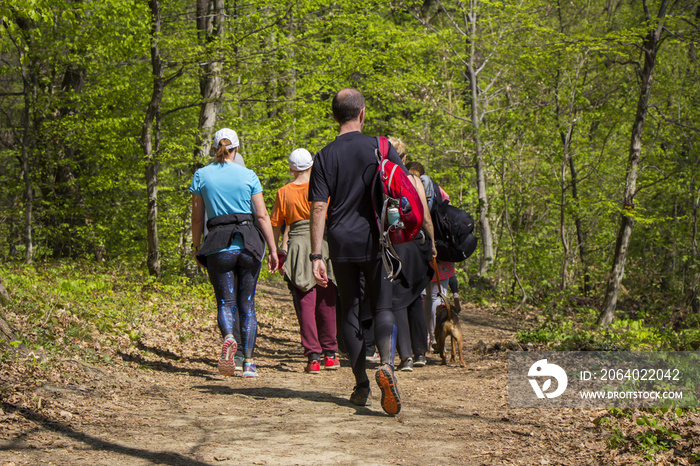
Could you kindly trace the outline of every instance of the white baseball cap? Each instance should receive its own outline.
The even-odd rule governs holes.
[[[307,170],[312,167],[313,163],[313,159],[311,155],[308,150],[302,148],[298,148],[291,152],[288,159],[290,169],[297,171],[303,171]]]
[[[216,149],[220,148],[220,141],[223,139],[228,139],[232,144],[225,146],[229,150],[239,146],[239,142],[238,137],[236,132],[228,128],[222,128],[215,133],[214,137]]]

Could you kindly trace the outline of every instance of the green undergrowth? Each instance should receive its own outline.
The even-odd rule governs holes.
[[[537,349],[552,351],[697,351],[700,347],[700,316],[676,306],[669,305],[663,297],[646,296],[621,302],[616,312],[614,321],[608,327],[600,327],[595,324],[599,314],[599,303],[593,299],[570,295],[553,298],[543,304],[542,309],[535,309],[533,323],[529,328],[518,331],[517,338],[522,343],[531,344]],[[695,450],[696,424],[699,416],[696,408],[679,408],[673,400],[658,407],[642,409],[628,409],[610,408],[594,421],[600,432],[611,455],[623,458],[631,464],[694,464],[700,461],[700,457]],[[681,366],[682,374],[697,374],[697,367]],[[685,381],[687,390],[693,391],[695,376]]]
[[[98,338],[103,345],[119,340],[139,341],[144,328],[148,326],[154,316],[166,313],[173,318],[186,321],[198,313],[211,312],[212,286],[203,278],[167,277],[158,281],[139,268],[125,265],[107,266],[92,263],[52,262],[29,265],[5,264],[0,274],[11,299],[4,316],[17,333],[18,342],[7,342],[12,346],[23,345],[32,350],[65,354],[90,352]]]
[[[700,461],[700,456],[693,449],[697,416],[697,410],[671,407],[640,410],[613,408],[608,409],[605,414],[596,419],[594,423],[606,433],[606,446],[611,450],[615,450],[622,453],[627,452],[639,455],[647,462],[658,464],[662,462],[666,464],[694,464]],[[673,452],[673,456],[676,461],[666,463],[668,452]]]
[[[530,343],[549,350],[560,351],[697,351],[700,347],[700,315],[686,311],[679,307],[669,305],[662,299],[651,299],[647,297],[634,301],[628,300],[619,306],[613,322],[607,327],[596,326],[596,321],[599,315],[599,303],[592,299],[573,296],[566,296],[551,299],[538,314],[535,324],[518,332],[518,340],[522,343]]]

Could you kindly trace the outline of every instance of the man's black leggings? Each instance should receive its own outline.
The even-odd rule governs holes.
[[[357,385],[366,384],[368,380],[366,373],[365,360],[365,348],[362,323],[360,315],[361,303],[363,295],[361,277],[364,276],[365,287],[364,291],[368,299],[375,330],[375,342],[381,358],[381,362],[390,364],[395,350],[394,344],[395,340],[392,336],[396,331],[396,327],[392,304],[393,291],[392,283],[388,281],[380,259],[366,262],[333,262],[333,268],[341,302],[341,329],[345,345],[351,364]]]

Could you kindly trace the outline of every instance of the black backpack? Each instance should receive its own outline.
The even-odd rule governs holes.
[[[437,206],[437,210],[432,216],[435,234],[435,242],[437,253],[437,259],[449,262],[460,262],[470,257],[475,250],[478,242],[477,238],[473,235],[474,225],[474,219],[465,211],[454,206],[447,201],[442,201]]]

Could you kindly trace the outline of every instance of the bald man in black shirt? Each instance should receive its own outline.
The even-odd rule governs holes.
[[[326,265],[320,251],[327,217],[327,238],[340,298],[341,318],[341,329],[356,381],[350,400],[356,405],[371,406],[371,389],[366,372],[360,306],[363,293],[360,276],[364,274],[365,292],[368,297],[375,328],[375,341],[381,357],[381,364],[376,374],[376,380],[382,392],[382,407],[389,415],[396,415],[402,407],[391,362],[393,353],[392,338],[396,325],[392,308],[392,284],[387,280],[380,254],[379,232],[372,204],[372,181],[378,166],[375,150],[377,146],[376,139],[362,134],[366,112],[364,98],[356,89],[342,89],[333,99],[333,117],[340,126],[337,138],[321,150],[315,158],[310,180],[309,199],[312,203],[311,224],[311,240],[313,268],[317,284],[327,286]],[[389,145],[389,159],[406,171],[395,149]]]

